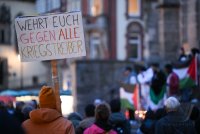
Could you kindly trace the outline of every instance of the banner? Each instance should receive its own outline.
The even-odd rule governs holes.
[[[38,61],[67,58],[85,56],[86,54],[83,28],[82,21],[82,17],[81,12],[71,12],[69,13],[55,14],[39,16],[31,17],[20,17],[15,19],[15,27],[17,35],[18,44],[19,52],[21,59],[21,61],[25,62]]]

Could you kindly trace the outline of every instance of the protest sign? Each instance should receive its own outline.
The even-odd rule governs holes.
[[[15,25],[17,36],[19,51],[22,63],[23,62],[39,61],[48,60],[59,59],[84,56],[86,55],[83,26],[82,23],[82,17],[81,12],[71,12],[69,13],[55,14],[39,16],[31,17],[20,17],[15,19]]]

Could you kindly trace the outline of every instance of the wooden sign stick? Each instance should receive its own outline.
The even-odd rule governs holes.
[[[57,61],[55,60],[51,60],[52,74],[52,78],[54,86],[54,90],[56,99],[56,108],[62,115],[61,106],[61,102],[59,88],[58,71],[57,73]]]

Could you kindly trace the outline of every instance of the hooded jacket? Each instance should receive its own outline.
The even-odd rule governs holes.
[[[58,111],[54,109],[44,108],[39,108],[41,109],[37,109],[30,112],[30,119],[24,121],[22,125],[25,130],[26,133],[29,134],[74,134],[74,128],[71,122],[63,117],[62,116]]]
[[[131,133],[130,129],[131,131],[131,126],[129,122],[126,118],[123,113],[119,112],[114,112],[116,113],[112,113],[109,120],[110,122],[113,126],[115,129],[115,126],[119,126],[123,128],[125,134],[130,134]]]

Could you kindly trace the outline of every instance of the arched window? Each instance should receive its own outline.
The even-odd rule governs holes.
[[[129,24],[127,28],[127,58],[130,60],[141,60],[142,58],[142,38],[143,40],[142,33],[142,27],[139,23],[135,22],[134,22],[130,24]]]

